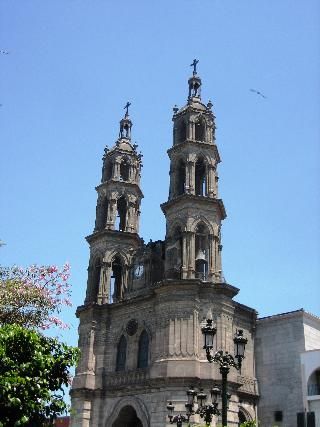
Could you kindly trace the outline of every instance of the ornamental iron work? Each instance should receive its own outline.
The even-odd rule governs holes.
[[[213,416],[217,416],[221,415],[221,411],[218,407],[218,398],[221,394],[220,388],[215,385],[210,391],[211,399],[211,403],[207,402],[207,394],[205,394],[202,387],[198,393],[192,386],[186,393],[187,395],[187,403],[185,404],[186,410],[186,415],[180,414],[173,416],[174,406],[171,401],[167,406],[168,412],[168,416],[171,424],[176,423],[177,427],[181,427],[183,422],[189,423],[191,415],[199,415],[205,422],[206,426],[210,426],[213,418]],[[228,403],[231,396],[231,394],[227,393]]]
[[[228,397],[227,390],[227,377],[231,366],[241,372],[242,360],[244,359],[245,347],[248,340],[243,335],[243,330],[241,329],[237,330],[234,338],[235,354],[234,356],[229,353],[222,350],[219,350],[213,353],[213,340],[216,333],[216,329],[213,325],[213,319],[206,319],[206,325],[201,329],[204,336],[204,348],[206,351],[206,356],[209,363],[214,362],[220,364],[220,372],[222,376],[222,388],[221,392],[222,400],[222,425],[227,426]]]

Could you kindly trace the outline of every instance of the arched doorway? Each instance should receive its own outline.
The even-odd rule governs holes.
[[[116,420],[112,425],[112,427],[143,427],[141,420],[138,417],[135,410],[132,406],[126,406],[121,409],[121,410]]]
[[[244,415],[242,411],[239,411],[239,424],[237,425],[241,426],[241,424],[247,421],[247,419],[245,415]]]
[[[238,426],[241,426],[241,424],[246,422],[247,421],[252,421],[252,419],[249,413],[244,408],[240,407],[239,409],[238,418],[239,416],[239,421]]]

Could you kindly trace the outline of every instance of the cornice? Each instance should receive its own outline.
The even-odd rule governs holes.
[[[109,180],[101,183],[95,187],[95,188],[98,193],[100,189],[103,188],[112,190],[113,188],[116,189],[120,187],[123,188],[127,188],[132,190],[134,189],[141,199],[145,197],[144,196],[138,184],[128,181],[123,181],[111,179]]]
[[[189,194],[183,194],[181,195],[161,204],[160,207],[165,215],[172,206],[177,207],[182,205],[186,202],[190,202],[190,201],[194,202],[194,207],[198,204],[213,205],[217,205],[220,211],[221,219],[225,219],[227,216],[225,208],[222,199],[210,198],[206,196],[201,196]]]
[[[188,147],[192,147],[198,150],[200,148],[207,149],[211,149],[214,153],[215,158],[218,164],[219,162],[220,164],[221,160],[217,145],[214,143],[193,140],[191,139],[186,139],[185,141],[177,143],[167,150],[167,153],[170,159],[172,153],[181,151],[185,148]]]
[[[95,232],[85,237],[85,238],[89,244],[91,244],[99,240],[105,240],[106,237],[111,237],[109,236],[115,237],[118,239],[120,238],[121,240],[130,244],[133,242],[139,245],[142,243],[142,239],[140,237],[137,233],[129,233],[131,232],[113,230],[103,229],[105,230],[97,231]]]

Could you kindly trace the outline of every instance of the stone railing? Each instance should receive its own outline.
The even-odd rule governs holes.
[[[148,381],[150,377],[148,369],[137,369],[132,371],[110,372],[105,372],[103,376],[103,381],[106,387],[111,387],[116,387],[120,386],[135,385],[142,384]]]

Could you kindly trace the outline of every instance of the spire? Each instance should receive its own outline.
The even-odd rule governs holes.
[[[131,138],[131,134],[132,122],[129,117],[129,111],[128,113],[129,106],[132,104],[129,102],[128,101],[124,107],[124,108],[126,111],[124,118],[120,120],[120,128],[119,137],[120,139],[125,138],[130,140]]]
[[[192,77],[190,77],[188,81],[189,89],[189,94],[188,98],[190,99],[194,97],[201,99],[201,80],[199,76],[197,74],[197,65],[199,61],[200,60],[194,59],[191,65],[189,66],[193,67],[193,73]]]

